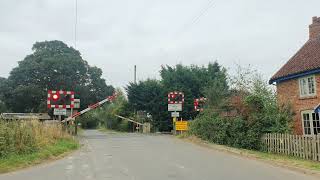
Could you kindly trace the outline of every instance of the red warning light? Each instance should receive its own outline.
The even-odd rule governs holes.
[[[59,95],[58,94],[54,94],[52,97],[53,100],[55,101],[59,99]]]

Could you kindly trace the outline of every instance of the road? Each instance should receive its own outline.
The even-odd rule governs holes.
[[[229,180],[312,180],[317,178],[311,177],[285,169],[273,166],[257,161],[244,158],[198,146],[194,144],[188,143],[167,135],[151,135],[116,133],[104,133],[94,130],[88,130],[84,132],[84,146],[78,151],[63,159],[12,173],[0,175],[0,180],[215,180],[220,180],[224,179]]]

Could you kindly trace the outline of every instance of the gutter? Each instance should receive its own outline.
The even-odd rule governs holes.
[[[298,78],[309,75],[320,73],[320,68],[318,69],[316,69],[303,72],[299,73],[297,73],[293,74],[278,78],[274,79],[270,79],[269,82],[270,85],[274,83],[278,83],[289,80]]]

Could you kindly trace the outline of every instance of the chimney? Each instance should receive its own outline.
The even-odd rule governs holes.
[[[309,37],[310,39],[314,39],[318,37],[320,37],[320,17],[315,16],[315,17],[312,18],[313,22],[312,23],[309,27]]]

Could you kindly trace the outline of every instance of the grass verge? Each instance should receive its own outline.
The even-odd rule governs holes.
[[[306,174],[315,175],[320,177],[320,162],[312,161],[290,156],[270,153],[251,150],[241,149],[231,147],[227,146],[214,144],[200,139],[196,137],[183,134],[185,135],[178,135],[177,137],[186,141],[190,142],[209,148],[220,151],[231,153],[237,155],[246,157],[252,159],[260,160],[268,163],[274,165],[301,172]]]
[[[80,147],[79,143],[75,140],[71,139],[60,139],[62,140],[58,140],[55,144],[48,145],[37,152],[22,155],[12,154],[5,158],[0,159],[0,173],[5,173],[19,169],[31,166],[46,161],[60,158],[64,156],[68,153],[79,148]]]

